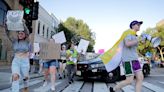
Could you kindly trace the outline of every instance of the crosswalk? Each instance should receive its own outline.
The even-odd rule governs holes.
[[[63,87],[63,88],[59,90],[58,87],[61,85],[65,84],[67,83],[63,83],[67,81],[58,80],[55,85],[56,89],[56,91],[54,92],[109,92],[109,87],[112,87],[116,85],[118,83],[109,83],[99,82],[93,81],[95,82],[89,82],[79,81],[81,80],[77,81],[73,81],[75,82],[71,84],[69,84],[65,87]],[[42,84],[43,84],[43,80],[39,79],[38,80],[34,80],[30,81],[29,86],[31,86],[32,87],[30,91],[31,92],[51,92],[50,90],[51,84],[49,83],[48,82],[47,86],[43,87]],[[164,88],[160,86],[156,85],[155,84],[144,81],[142,85],[142,92],[164,92]],[[119,91],[117,92],[135,92],[135,86],[133,82],[132,84],[125,87],[124,87]],[[11,90],[9,87],[8,89],[2,90],[0,90],[0,92],[10,92]],[[157,82],[164,86],[164,81],[161,81]],[[40,84],[40,86],[36,87],[32,85],[37,85],[35,84]],[[21,90],[23,87],[23,85],[21,85],[20,88]]]

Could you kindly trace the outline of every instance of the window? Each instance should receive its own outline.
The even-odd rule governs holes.
[[[44,33],[45,25],[43,25],[43,29],[42,34],[44,38]]]
[[[6,4],[5,4],[3,0],[0,0],[0,25],[4,25],[5,24],[5,20],[6,14],[8,9]]]
[[[38,34],[40,34],[40,20],[38,23]]]
[[[47,28],[47,39],[49,35],[49,28]]]

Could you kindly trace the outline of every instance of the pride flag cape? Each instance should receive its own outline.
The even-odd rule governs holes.
[[[123,46],[124,46],[123,42],[124,38],[128,35],[136,35],[136,32],[130,29],[129,29],[125,31],[122,35],[120,39],[115,43],[113,47],[106,52],[100,57],[105,65],[107,72],[110,72],[118,67],[121,62],[122,52]]]

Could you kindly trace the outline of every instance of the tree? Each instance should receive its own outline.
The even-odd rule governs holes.
[[[164,51],[164,34],[163,36],[164,32],[164,25],[162,26],[158,26],[154,28],[150,28],[146,29],[147,30],[142,33],[146,33],[152,36],[153,37],[160,37],[161,38],[161,42],[159,46],[157,48],[153,48],[151,43],[149,42],[151,41],[146,41],[146,43],[144,44],[140,42],[139,41],[138,51],[143,55],[147,52],[152,52],[153,54],[157,54],[155,53],[159,52],[161,57],[162,61],[164,61],[164,55],[163,57]],[[141,39],[141,37],[138,38]]]
[[[156,27],[157,31],[154,35],[155,36],[156,36],[160,37],[162,41],[161,42],[160,46],[158,47],[157,47],[159,51],[161,58],[162,61],[164,61],[164,55],[163,57],[164,53],[164,24],[160,26],[158,26]]]
[[[86,23],[82,22],[84,21],[79,19],[78,20],[73,17],[69,17],[68,19],[67,17],[67,20],[59,25],[59,27],[58,31],[61,32],[59,31],[64,31],[66,35],[67,41],[67,42],[71,42],[71,40],[77,40],[75,41],[79,42],[81,38],[86,40],[90,41],[89,47],[88,47],[87,51],[93,51],[93,48],[95,44],[95,39],[92,38],[92,33],[89,27]]]

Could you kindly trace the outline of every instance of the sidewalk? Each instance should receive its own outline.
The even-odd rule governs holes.
[[[0,90],[7,88],[9,88],[11,85],[11,80],[10,82],[11,77],[11,73],[7,72],[0,72]],[[37,77],[42,77],[44,75],[36,74],[30,74],[30,79],[39,78]]]

